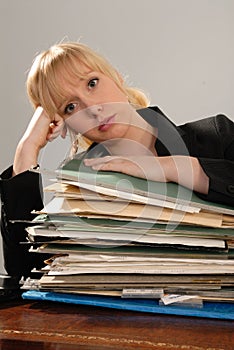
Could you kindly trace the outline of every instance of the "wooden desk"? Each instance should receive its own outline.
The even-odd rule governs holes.
[[[71,350],[75,349],[106,350],[116,349],[120,350],[129,349],[134,349],[187,350],[234,350],[234,322],[208,319],[158,315],[84,306],[71,305],[46,302],[35,302],[20,300],[2,303],[0,307],[0,350],[38,349],[51,350]]]

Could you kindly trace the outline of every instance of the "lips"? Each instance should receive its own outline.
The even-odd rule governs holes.
[[[103,121],[102,122],[99,126],[98,129],[100,131],[107,131],[111,126],[114,122],[115,116],[114,114],[113,116],[111,116],[107,118]]]

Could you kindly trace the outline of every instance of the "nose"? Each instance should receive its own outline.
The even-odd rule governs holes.
[[[102,105],[100,104],[96,104],[98,105],[89,106],[88,109],[93,115],[98,115],[103,109]]]
[[[97,118],[98,120],[101,119],[102,119],[103,106],[100,104],[96,104],[98,105],[93,105],[88,107],[87,110],[88,114],[93,117]]]

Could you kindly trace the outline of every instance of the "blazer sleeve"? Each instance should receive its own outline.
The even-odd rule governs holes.
[[[33,210],[40,210],[43,206],[43,201],[41,187],[41,179],[39,174],[27,171],[12,177],[12,165],[0,175],[1,207],[1,230],[3,246],[4,267],[7,273],[11,276],[23,277],[31,276],[35,277],[35,273],[31,274],[31,269],[41,267],[46,256],[40,254],[28,253],[29,245],[21,243],[27,241],[27,235],[25,227],[30,225],[28,223],[14,222],[14,220],[32,220],[35,216],[30,212]]]
[[[229,205],[234,207],[234,161],[225,160],[221,159],[220,160],[214,159],[199,158],[199,161],[203,169],[209,178],[209,190],[207,195],[198,194],[200,197],[206,200],[223,204]]]
[[[216,158],[214,154],[211,158],[203,157],[204,156],[198,157],[200,163],[203,169],[208,176],[210,180],[209,185],[209,191],[207,195],[198,195],[206,200],[212,201],[229,205],[234,206],[234,123],[230,119],[223,115],[220,115],[215,118],[215,126],[217,137],[216,147],[220,148],[220,152],[224,156]],[[209,146],[210,148],[214,147],[215,140],[213,143],[211,141]],[[217,148],[217,153],[219,152]]]

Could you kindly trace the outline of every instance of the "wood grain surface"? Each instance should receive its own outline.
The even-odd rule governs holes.
[[[175,316],[159,315],[101,308],[87,306],[70,305],[46,302],[35,302],[18,300],[2,303],[0,307],[0,350],[6,350],[37,349],[58,350],[89,349],[93,350],[130,349],[149,349],[172,350],[176,349],[191,350],[234,350],[234,322],[221,320]]]

